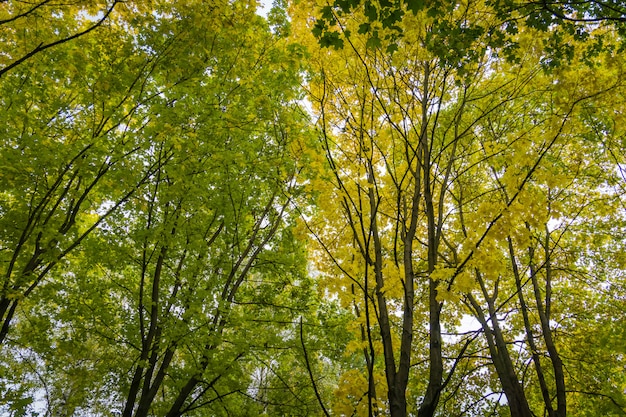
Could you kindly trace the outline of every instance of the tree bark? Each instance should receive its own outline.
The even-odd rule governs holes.
[[[492,301],[488,300],[489,309],[492,326],[490,326],[481,306],[477,302],[473,295],[469,294],[468,298],[476,314],[475,315],[482,327],[488,344],[490,355],[505,394],[512,417],[533,417],[523,389],[518,379],[499,325],[498,325]]]
[[[539,384],[548,417],[555,417],[554,410],[551,403],[551,399],[542,365],[541,364],[538,350],[533,333],[528,312],[528,307],[523,292],[522,282],[513,247],[512,238],[508,238],[509,253],[511,257],[512,267],[515,279],[518,299],[520,303],[520,309],[522,313],[527,341],[529,345]]]
[[[437,261],[437,225],[433,201],[431,178],[431,168],[430,143],[427,129],[429,93],[430,64],[424,63],[424,78],[423,82],[424,88],[422,102],[422,126],[420,134],[419,155],[418,159],[419,167],[418,171],[422,171],[423,181],[424,201],[427,220],[428,272],[429,276],[435,269]],[[429,345],[429,380],[425,395],[418,411],[418,417],[432,417],[438,405],[443,381],[443,367],[440,316],[441,306],[437,299],[437,282],[429,277]]]

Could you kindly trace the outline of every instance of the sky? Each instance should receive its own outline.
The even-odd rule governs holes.
[[[265,17],[266,17],[270,10],[272,6],[272,0],[258,0],[259,5],[257,9],[257,13]]]

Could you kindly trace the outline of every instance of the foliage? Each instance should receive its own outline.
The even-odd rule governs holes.
[[[0,1],[0,411],[3,415],[240,416],[331,416],[612,415],[626,414],[625,351],[625,160],[624,9],[620,2],[407,1],[278,2],[265,19],[257,14],[255,1]]]
[[[613,117],[605,102],[623,94],[622,73],[614,60],[621,41],[610,28],[598,27],[584,40],[568,35],[570,67],[560,67],[546,51],[546,29],[520,23],[510,35],[520,53],[512,57],[509,43],[494,41],[492,28],[502,24],[489,4],[469,2],[462,8],[437,15],[422,10],[398,23],[402,38],[381,26],[375,43],[361,21],[372,18],[366,4],[343,16],[324,5],[320,12],[322,22],[331,14],[345,44],[337,50],[324,49],[318,20],[308,36],[305,28],[299,34],[312,51],[312,74],[309,88],[330,173],[316,220],[309,223],[313,240],[320,246],[315,255],[319,269],[328,273],[324,284],[353,310],[358,325],[349,327],[360,347],[349,352],[364,356],[364,363],[344,373],[371,404],[352,403],[352,412],[360,414],[425,415],[483,414],[503,408],[501,399],[505,397],[512,415],[562,415],[579,390],[571,379],[576,362],[561,352],[573,343],[559,328],[560,315],[577,314],[558,299],[562,285],[587,272],[587,255],[563,254],[577,246],[568,240],[579,235],[580,222],[621,224],[623,192],[619,186],[619,155],[598,143],[614,142],[614,128],[593,128],[590,119]],[[603,399],[619,413],[623,394],[602,396],[597,388],[584,394]],[[456,334],[460,321],[473,316],[482,331]],[[614,40],[602,53],[590,54],[587,42]],[[296,7],[293,14],[304,28],[311,5]],[[406,387],[397,379],[404,367],[412,369]],[[619,282],[623,274],[615,270],[605,278]],[[580,290],[594,293],[600,289],[588,282]],[[609,240],[618,242],[621,234],[614,229]],[[616,218],[604,218],[610,211]]]
[[[405,20],[420,16],[433,17],[432,32],[444,35],[462,50],[466,51],[470,44],[488,30],[491,47],[507,46],[506,54],[512,54],[512,49],[517,49],[515,37],[519,30],[520,24],[552,34],[551,38],[544,41],[547,51],[555,61],[567,60],[572,51],[564,37],[572,36],[578,39],[588,41],[590,33],[597,23],[614,26],[623,36],[626,30],[626,10],[621,2],[612,0],[606,1],[541,1],[491,0],[480,3],[488,10],[484,15],[497,24],[487,26],[482,22],[469,20],[460,26],[447,25],[447,17],[459,11],[468,13],[472,2],[408,0],[336,0],[319,6],[319,13],[312,31],[322,47],[342,48],[353,31],[346,31],[340,22],[347,18],[354,18],[355,14],[359,15],[358,34],[367,34],[367,44],[371,47],[380,47],[384,40],[389,53],[396,50],[400,41],[405,35]],[[595,53],[606,48],[602,41],[588,43],[587,48],[590,53]],[[456,49],[441,51],[440,58],[456,54]],[[433,42],[429,47],[436,51],[440,47]]]

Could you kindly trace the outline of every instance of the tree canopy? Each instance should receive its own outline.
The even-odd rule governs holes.
[[[517,1],[277,1],[267,16],[258,15],[256,1],[4,1],[0,7],[0,414],[10,416],[446,416],[626,416],[626,67],[624,63],[626,8],[618,1],[549,2]]]

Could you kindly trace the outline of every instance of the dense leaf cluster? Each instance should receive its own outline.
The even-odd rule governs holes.
[[[626,68],[623,57],[626,11],[620,1],[392,0],[278,1],[266,17],[258,16],[256,1],[0,0],[0,414],[10,416],[383,416],[593,416],[626,414],[626,249]]]

